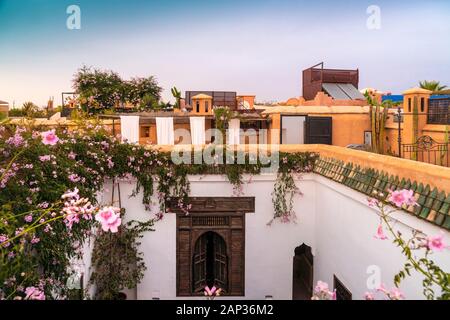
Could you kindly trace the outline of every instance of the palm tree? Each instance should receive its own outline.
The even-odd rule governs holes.
[[[429,81],[425,80],[424,82],[420,81],[419,84],[422,89],[426,89],[434,92],[443,90],[448,87],[442,84],[441,86],[439,81]]]
[[[172,87],[174,88],[171,88],[171,92],[173,96],[176,100],[174,107],[175,108],[180,108],[181,93],[176,87]]]
[[[25,102],[22,106],[22,111],[25,116],[30,117],[31,117],[35,114],[38,109],[38,107],[32,102]]]

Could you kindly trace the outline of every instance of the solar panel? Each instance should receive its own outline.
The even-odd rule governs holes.
[[[353,85],[353,84],[348,83],[342,84],[343,83],[337,85],[345,92],[345,94],[348,96],[353,100],[358,99],[362,99],[364,100],[365,98],[362,93],[357,90]]]
[[[334,99],[339,100],[346,100],[351,99],[337,84],[331,83],[323,83],[322,86],[325,91]]]

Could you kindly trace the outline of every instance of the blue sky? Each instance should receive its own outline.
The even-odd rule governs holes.
[[[75,71],[83,64],[115,70],[124,77],[155,75],[165,90],[163,97],[169,100],[171,85],[183,90],[232,90],[244,94],[256,94],[258,100],[281,100],[301,95],[301,70],[322,61],[330,68],[360,68],[360,87],[373,87],[398,93],[417,84],[418,80],[438,80],[450,86],[450,2],[445,0],[413,1],[283,1],[234,1],[210,1],[74,0],[0,0],[0,99],[19,105],[29,100],[44,106],[49,96],[55,96],[56,103],[60,104],[61,91],[71,91],[71,80]],[[81,30],[70,30],[66,28],[67,8],[72,3],[81,8]],[[369,30],[365,24],[369,16],[366,11],[371,4],[381,8],[381,30]]]

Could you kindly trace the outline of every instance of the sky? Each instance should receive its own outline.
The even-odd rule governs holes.
[[[396,1],[369,0],[325,1],[275,0],[229,0],[225,1],[207,0],[162,0],[154,1],[130,0],[0,0],[0,99],[18,107],[28,100],[41,106],[45,105],[49,97],[54,96],[56,105],[61,104],[61,92],[72,91],[72,75],[83,65],[116,71],[124,78],[154,75],[164,89],[163,100],[171,100],[170,87],[175,86],[183,92],[187,90],[224,90],[235,91],[239,94],[255,94],[257,101],[281,101],[301,95],[301,70],[323,61],[327,68],[360,69],[360,88],[371,87],[396,94],[416,85],[421,80],[438,80],[450,87],[450,0]],[[71,15],[66,12],[69,5],[76,5],[81,9],[80,29],[69,29],[66,22]],[[368,20],[373,21],[375,11],[367,10],[372,4],[380,8],[379,28],[368,27]]]

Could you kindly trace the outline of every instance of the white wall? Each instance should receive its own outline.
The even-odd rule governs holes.
[[[273,215],[272,194],[275,176],[263,175],[252,178],[252,182],[244,186],[244,196],[255,196],[255,213],[246,213],[245,299],[263,299],[267,295],[272,295],[276,299],[292,299],[292,260],[295,248],[303,243],[312,247],[314,258],[314,280],[324,280],[331,285],[334,273],[353,294],[353,299],[361,299],[367,290],[366,281],[369,275],[365,273],[369,265],[376,265],[380,267],[383,280],[388,286],[392,286],[393,275],[399,271],[404,261],[398,249],[389,241],[377,240],[373,238],[378,222],[378,217],[375,211],[365,204],[365,196],[340,184],[314,174],[308,174],[296,183],[304,195],[296,197],[294,206],[298,219],[297,223],[284,224],[277,221],[270,226],[266,225]],[[147,267],[144,278],[137,288],[137,299],[151,299],[156,296],[162,299],[176,299],[176,220],[174,214],[167,214],[155,226],[156,231],[147,233],[141,241]],[[232,196],[233,192],[232,187],[224,176],[191,176],[191,196]],[[122,205],[126,210],[128,219],[147,219],[152,215],[144,210],[141,194],[133,198],[129,198],[134,184],[121,183]],[[411,233],[402,222],[431,234],[437,234],[441,229],[406,213],[398,212],[400,220],[395,226],[406,235]],[[402,287],[408,298],[422,298],[421,280],[416,279],[412,281],[406,281]],[[434,260],[446,270],[450,269],[450,253],[436,254]],[[110,190],[104,193],[102,201],[106,204],[111,202]],[[450,242],[450,233],[446,232],[447,243]]]
[[[388,287],[392,288],[394,275],[403,268],[405,258],[401,255],[401,250],[392,243],[392,236],[385,230],[388,240],[378,240],[373,237],[380,220],[376,210],[368,207],[366,203],[366,196],[342,185],[320,176],[316,176],[316,193],[317,197],[316,206],[316,246],[314,263],[315,267],[314,274],[315,282],[320,279],[332,285],[334,273],[353,294],[353,299],[361,299],[368,290],[366,284],[368,278],[367,267],[372,266],[378,266],[381,273],[381,281]],[[396,212],[392,217],[397,220],[394,224],[394,229],[400,231],[406,240],[411,237],[411,226],[429,235],[436,235],[444,230],[404,212]],[[400,287],[408,299],[423,299],[422,290],[422,277],[413,271],[413,277],[405,279]],[[450,270],[450,255],[448,251],[433,254],[433,259],[445,272]],[[450,241],[450,233],[445,231],[446,243]]]

